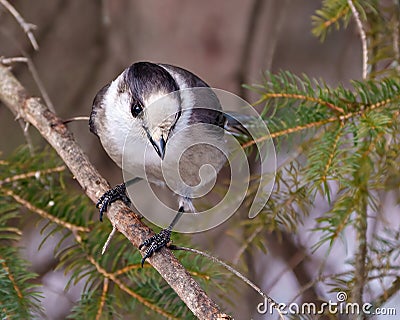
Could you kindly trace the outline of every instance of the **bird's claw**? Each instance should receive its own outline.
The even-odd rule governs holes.
[[[144,241],[141,245],[140,243],[139,250],[146,246],[146,250],[144,251],[144,255],[141,261],[141,266],[143,267],[145,260],[151,256],[157,251],[161,249],[162,247],[167,246],[170,242],[171,230],[172,229],[168,228],[162,230],[157,234]]]
[[[126,193],[126,189],[125,184],[119,184],[114,187],[106,192],[101,196],[96,204],[96,207],[99,208],[99,217],[101,222],[103,217],[103,216],[106,211],[111,204],[116,201],[119,200],[123,201],[125,204],[129,206],[131,202]]]

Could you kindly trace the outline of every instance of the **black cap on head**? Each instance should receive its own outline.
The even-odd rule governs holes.
[[[173,92],[179,90],[179,86],[171,75],[163,68],[156,64],[147,62],[138,62],[130,66],[126,74],[127,80],[126,82],[128,83],[133,96],[135,99],[143,103],[143,99],[147,99],[151,94],[156,93],[162,92],[167,93]]]

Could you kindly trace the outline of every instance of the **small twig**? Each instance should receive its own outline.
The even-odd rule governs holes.
[[[117,229],[114,225],[113,228],[108,237],[102,249],[101,255],[102,254],[103,256],[108,247],[111,241],[117,230]]]
[[[87,116],[79,116],[75,117],[69,118],[65,120],[63,120],[63,123],[65,124],[75,121],[88,121],[89,119],[89,117]]]
[[[32,60],[29,58],[27,53],[25,53],[21,48],[20,50],[22,51],[23,57],[12,57],[10,58],[0,57],[0,63],[5,65],[9,65],[16,62],[22,63],[26,63],[31,74],[40,92],[42,97],[49,109],[53,112],[55,112],[54,106],[40,78],[36,68]]]
[[[63,165],[57,167],[43,170],[39,170],[21,174],[16,175],[3,179],[5,180],[0,180],[0,186],[3,184],[12,182],[16,181],[33,177],[37,178],[41,175],[57,172],[61,172],[65,170],[67,166]]]
[[[0,57],[0,63],[6,65],[10,65],[16,63],[27,63],[27,60],[29,60],[25,57],[12,57],[6,58],[8,57]]]
[[[235,275],[247,284],[252,288],[259,294],[270,304],[272,304],[277,311],[281,319],[285,319],[283,315],[277,306],[279,305],[269,296],[262,291],[259,287],[238,271],[226,263],[219,259],[205,252],[196,249],[185,247],[171,245],[168,247],[172,250],[179,250],[191,252],[205,257],[221,265],[229,271]]]
[[[14,17],[28,37],[31,43],[33,48],[37,51],[39,50],[39,47],[37,42],[32,32],[32,30],[36,28],[36,26],[32,24],[26,22],[16,9],[6,0],[0,0],[0,4],[2,4]]]
[[[359,13],[356,8],[352,0],[348,0],[348,3],[351,9],[359,31],[362,44],[363,65],[362,66],[362,75],[363,79],[366,79],[368,74],[368,50],[366,33],[363,27],[360,17]]]
[[[24,121],[23,119],[18,119],[18,122],[21,128],[27,144],[29,149],[30,155],[33,156],[34,154],[34,149],[31,137],[29,133],[29,123]]]

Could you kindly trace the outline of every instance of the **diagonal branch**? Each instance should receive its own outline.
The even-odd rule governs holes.
[[[47,108],[39,99],[30,97],[27,91],[5,66],[0,65],[0,100],[15,114],[32,124],[56,151],[68,167],[87,195],[95,203],[100,195],[109,189],[109,185],[93,166],[75,140],[63,121]],[[152,265],[175,291],[197,318],[204,319],[216,319],[226,317],[215,302],[209,298],[204,291],[175,257],[170,250],[163,248],[148,260]],[[143,224],[138,216],[122,203],[116,201],[108,211],[107,215],[112,224],[136,247],[154,233],[150,228]]]

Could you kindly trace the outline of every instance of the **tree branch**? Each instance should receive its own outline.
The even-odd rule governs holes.
[[[26,34],[33,48],[37,51],[39,50],[39,47],[37,42],[31,30],[36,28],[36,26],[32,24],[26,22],[16,9],[6,0],[0,0],[0,4],[6,8],[14,17],[23,30]]]
[[[109,184],[92,165],[83,151],[74,139],[71,133],[61,119],[52,112],[37,98],[30,97],[25,89],[13,75],[8,68],[0,64],[0,100],[18,117],[32,124],[57,152],[81,186],[87,195],[95,203],[100,195],[109,189]],[[198,319],[229,319],[230,317],[223,314],[218,305],[208,297],[204,291],[174,256],[170,250],[164,248],[147,260],[156,269]],[[108,210],[107,215],[112,224],[116,228],[136,247],[143,241],[155,233],[150,228],[143,224],[136,214],[120,202],[115,202]]]

